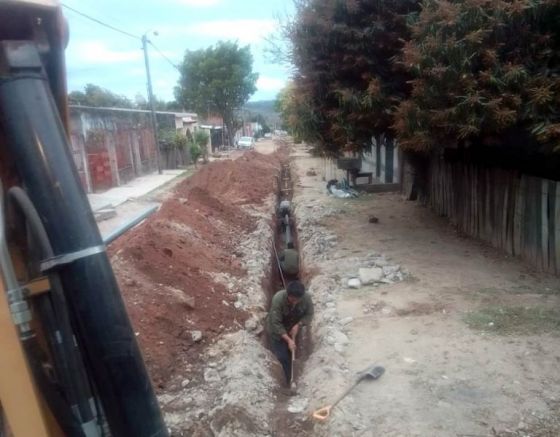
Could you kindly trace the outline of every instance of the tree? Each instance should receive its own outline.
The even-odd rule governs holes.
[[[182,134],[180,130],[179,131],[174,128],[164,128],[159,130],[158,135],[158,141],[160,149],[164,153],[165,165],[166,168],[176,168],[181,162],[188,163],[188,155],[186,155],[188,144],[188,140],[186,136]]]
[[[190,145],[190,149],[191,159],[193,160],[195,167],[200,156],[203,156],[204,162],[207,162],[208,158],[208,142],[210,138],[209,134],[205,131],[200,129],[195,132]]]
[[[68,94],[68,99],[70,104],[85,106],[102,107],[108,107],[131,108],[135,106],[133,102],[124,96],[116,94],[102,87],[92,84],[87,84],[84,89],[84,91],[74,91]]]
[[[410,88],[407,82],[411,77],[407,70],[392,61],[399,53],[410,32],[407,26],[407,16],[419,10],[419,0],[358,1],[354,0],[297,0],[296,5],[296,16],[283,27],[283,32],[291,43],[288,51],[297,70],[292,88],[289,104],[296,111],[291,111],[292,123],[288,122],[305,138],[317,139],[328,154],[337,154],[344,149],[358,150],[370,143],[371,137],[383,134],[392,136],[392,120],[393,108],[408,95]]]
[[[187,108],[193,108],[200,113],[214,112],[221,115],[227,129],[229,144],[233,144],[235,119],[236,111],[242,107],[256,90],[256,82],[259,74],[252,72],[253,60],[249,46],[239,47],[237,42],[220,42],[215,46],[195,51],[187,51],[180,67],[181,76],[178,85],[175,89],[175,94],[177,101]]]
[[[137,93],[132,101],[125,96],[117,94],[109,90],[93,84],[87,84],[83,91],[73,91],[68,94],[68,100],[70,104],[74,105],[98,107],[111,107],[149,110],[150,108],[148,101],[142,94]],[[156,111],[182,111],[181,104],[175,101],[167,102],[154,97],[155,107]]]
[[[157,111],[162,111],[179,112],[183,111],[181,104],[175,101],[166,102],[165,100],[161,100],[156,96],[154,96],[154,109]],[[142,94],[137,94],[134,100],[135,104],[134,106],[138,109],[147,110],[151,110],[150,105],[146,98]]]
[[[264,134],[271,132],[271,129],[266,119],[262,114],[259,113],[257,114],[251,118],[251,122],[258,123],[260,126],[260,130],[254,134],[256,137],[260,137],[264,136]]]
[[[420,151],[429,151],[440,147],[501,146],[537,151],[560,149],[560,67],[558,23],[560,19],[560,2],[556,0],[526,1],[477,0],[424,0],[422,12],[412,24],[412,37],[404,47],[401,62],[414,75],[411,97],[400,104],[395,117],[394,128],[404,149]]]
[[[208,133],[205,130],[199,129],[194,133],[193,140],[194,144],[198,147],[202,155],[205,162],[207,162],[208,158],[208,144],[210,137]]]
[[[288,84],[278,95],[276,103],[276,109],[280,114],[284,127],[295,137],[296,141],[305,141],[311,143],[322,143],[326,140],[321,136],[320,127],[322,123],[322,119],[320,113],[316,112],[315,108],[307,91],[299,83],[294,81]],[[298,84],[302,88],[298,90]]]

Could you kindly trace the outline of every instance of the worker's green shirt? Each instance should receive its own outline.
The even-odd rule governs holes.
[[[279,259],[281,266],[283,272],[293,275],[297,274],[299,271],[299,257],[298,252],[294,249],[288,249],[290,248],[284,250],[281,254]]]
[[[274,340],[278,340],[292,328],[295,324],[300,323],[305,326],[310,323],[314,313],[312,300],[310,295],[306,292],[298,303],[293,307],[289,305],[287,298],[287,294],[286,290],[280,290],[273,296],[271,305],[267,320],[267,330]]]

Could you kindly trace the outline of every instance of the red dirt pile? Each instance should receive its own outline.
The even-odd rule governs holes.
[[[235,161],[219,161],[204,166],[195,175],[178,185],[173,194],[154,215],[111,245],[110,254],[133,325],[135,329],[154,383],[162,390],[173,380],[190,374],[189,364],[195,363],[204,347],[220,334],[242,327],[247,315],[234,307],[235,295],[224,285],[228,277],[242,278],[245,273],[236,245],[255,227],[254,219],[243,210],[242,205],[259,204],[274,191],[282,157],[279,153],[266,156],[250,151]],[[192,331],[202,331],[202,340],[193,339]],[[218,272],[229,275],[219,283],[215,277]]]
[[[194,186],[207,190],[213,195],[222,199],[227,199],[230,204],[238,205],[262,202],[263,199],[271,193],[272,185],[275,179],[270,179],[271,173],[271,167],[277,168],[278,155],[264,155],[254,152],[249,152],[234,161],[234,166],[230,160],[216,162],[200,171],[184,183],[183,189]],[[267,181],[264,185],[261,181]]]

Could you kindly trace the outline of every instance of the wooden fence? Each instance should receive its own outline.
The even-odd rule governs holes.
[[[560,275],[560,182],[521,174],[517,171],[483,167],[457,162],[449,162],[442,158],[431,160],[428,203],[438,213],[449,218],[462,232],[481,239],[513,255],[521,256],[540,269]]]

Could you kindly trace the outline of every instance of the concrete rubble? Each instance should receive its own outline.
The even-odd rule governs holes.
[[[175,435],[212,435],[221,437],[238,436],[270,436],[268,420],[274,406],[272,392],[277,383],[270,374],[269,369],[272,365],[272,357],[255,336],[244,331],[239,331],[225,336],[207,351],[207,366],[203,372],[204,384],[189,384],[182,386],[180,390],[172,396],[166,395],[159,398],[167,413],[164,419]],[[189,432],[179,431],[187,428]]]
[[[305,268],[317,269],[317,273],[307,283],[308,290],[313,296],[316,312],[312,327],[313,352],[303,366],[302,374],[298,378],[298,395],[282,404],[282,411],[278,412],[278,383],[271,370],[279,370],[277,360],[264,346],[260,337],[267,311],[267,298],[263,287],[270,272],[272,249],[271,213],[274,209],[275,198],[271,195],[260,207],[246,206],[244,211],[257,219],[256,228],[241,241],[233,254],[248,272],[244,278],[235,277],[224,272],[212,272],[213,281],[223,286],[235,298],[233,306],[246,312],[249,317],[239,324],[239,330],[222,336],[205,350],[198,376],[179,379],[172,390],[159,397],[165,413],[165,419],[173,435],[262,437],[275,435],[274,418],[280,414],[291,414],[297,420],[309,422],[309,415],[313,410],[329,404],[337,394],[343,391],[354,377],[353,370],[349,369],[344,354],[349,344],[348,327],[354,321],[352,317],[341,318],[337,312],[337,298],[345,293],[358,292],[347,287],[351,279],[362,290],[373,290],[384,282],[402,280],[406,274],[399,266],[377,253],[372,253],[365,257],[350,256],[337,250],[337,236],[321,222],[326,217],[345,213],[343,209],[326,207],[317,203],[300,202],[296,193],[294,200],[300,250]],[[350,396],[337,406],[327,426],[313,423],[313,436],[353,436],[367,428],[354,406]],[[191,331],[193,341],[209,341],[202,335]]]
[[[166,411],[165,420],[174,435],[212,435],[218,437],[262,437],[271,435],[269,420],[274,408],[274,391],[279,386],[269,370],[277,363],[274,356],[264,347],[259,337],[263,330],[263,321],[266,314],[266,295],[262,285],[270,267],[272,229],[270,222],[270,211],[273,211],[274,197],[270,196],[259,208],[247,207],[245,211],[258,219],[256,229],[240,243],[237,255],[247,270],[247,277],[240,279],[231,277],[225,273],[214,273],[213,279],[224,286],[236,296],[236,306],[248,312],[250,316],[239,331],[226,335],[207,349],[205,359],[206,367],[201,370],[202,381],[183,380],[172,395],[167,394],[158,398]]]
[[[336,308],[337,297],[345,293],[350,293],[357,289],[367,289],[380,286],[384,283],[392,283],[401,281],[408,275],[398,265],[394,264],[381,254],[371,252],[365,257],[349,256],[336,248],[338,238],[321,222],[324,218],[337,214],[344,214],[344,210],[326,207],[296,196],[294,202],[298,219],[298,233],[302,255],[306,267],[321,272],[312,278],[308,284],[308,289],[312,296],[315,304],[315,316],[311,330],[314,344],[313,352],[306,362],[303,373],[298,382],[298,393],[302,398],[311,400],[307,408],[307,414],[332,402],[337,393],[341,393],[354,378],[354,369],[349,369],[344,356],[345,349],[350,342],[345,328],[353,321],[353,317],[339,318]],[[314,423],[313,435],[322,436],[338,435],[343,436],[359,435],[367,429],[367,425],[354,407],[351,394],[337,406],[327,424]]]

